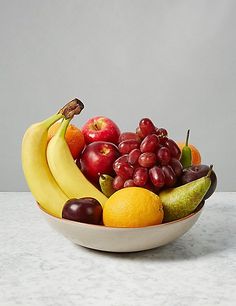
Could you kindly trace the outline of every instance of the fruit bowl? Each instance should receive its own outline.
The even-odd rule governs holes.
[[[169,243],[175,240],[187,232],[195,223],[198,219],[204,207],[204,203],[201,203],[194,212],[186,217],[170,222],[157,225],[138,228],[118,228],[108,227],[77,222],[55,217],[49,214],[39,206],[43,215],[48,223],[58,232],[74,243],[81,246],[102,251],[113,252],[130,252],[141,251],[155,248]]]

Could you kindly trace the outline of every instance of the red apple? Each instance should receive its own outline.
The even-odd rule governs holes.
[[[98,141],[89,144],[84,150],[81,155],[80,164],[81,170],[88,179],[94,184],[98,184],[100,174],[106,174],[114,176],[113,164],[116,159],[120,156],[119,150],[118,150],[117,146],[109,142]]]
[[[97,116],[92,118],[88,120],[82,128],[82,132],[84,136],[86,144],[88,144],[97,141],[101,141],[110,142],[116,144],[118,143],[118,140],[120,135],[120,131],[117,125],[110,119],[106,117],[101,116]]]

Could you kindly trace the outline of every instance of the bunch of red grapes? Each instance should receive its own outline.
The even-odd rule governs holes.
[[[172,139],[168,138],[167,130],[163,128],[157,128],[149,118],[143,118],[139,123],[136,133],[123,133],[122,137],[118,146],[121,156],[114,162],[113,167],[116,174],[113,183],[114,190],[118,190],[125,187],[138,186],[143,187],[155,192],[159,192],[161,189],[175,186],[183,170],[180,160],[181,152],[177,144]]]

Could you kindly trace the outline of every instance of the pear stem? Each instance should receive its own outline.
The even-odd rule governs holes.
[[[185,145],[188,146],[189,138],[190,133],[190,129],[188,129],[187,132],[186,141]]]
[[[211,174],[213,169],[213,165],[210,165],[210,168],[208,172],[206,177],[208,177],[209,178]]]

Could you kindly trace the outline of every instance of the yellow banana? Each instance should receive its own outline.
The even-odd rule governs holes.
[[[38,203],[49,213],[60,218],[62,217],[62,210],[64,205],[68,198],[64,192],[60,188],[54,178],[48,166],[46,155],[47,141],[48,129],[52,124],[62,118],[72,118],[75,114],[79,114],[84,107],[83,103],[79,99],[74,99],[68,103],[56,114],[41,122],[34,124],[28,128],[24,135],[22,143],[22,165],[24,174],[30,190]]]
[[[91,183],[87,179],[83,174],[74,161],[64,137],[68,125],[71,119],[64,119],[60,127],[55,135],[51,140],[48,145],[47,150],[47,158],[50,169],[54,177],[58,184],[67,196],[71,198],[92,197],[98,200],[102,206],[107,201],[107,197],[101,192]]]
[[[62,114],[56,114],[41,122],[31,125],[27,130],[24,135],[22,143],[22,163],[24,174],[30,190],[38,203],[49,213],[57,217],[61,217],[62,209],[64,205],[68,198],[63,192],[58,185],[55,180],[48,167],[46,156],[47,140],[47,136],[49,127],[55,122],[64,117]]]

